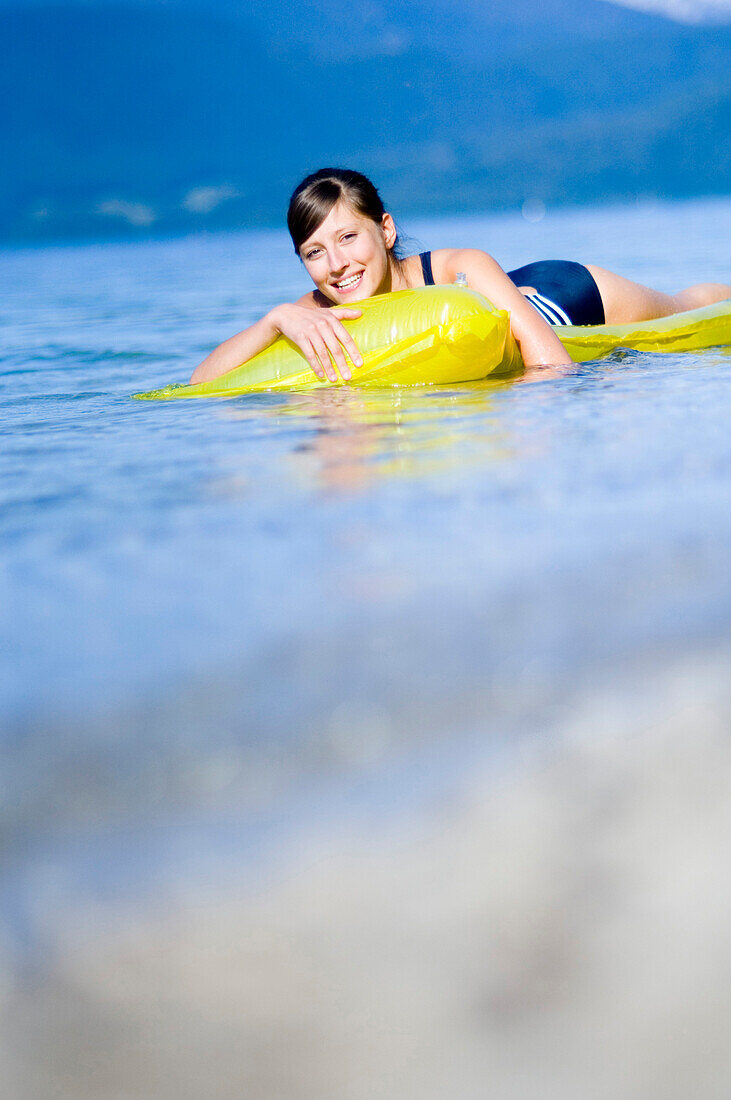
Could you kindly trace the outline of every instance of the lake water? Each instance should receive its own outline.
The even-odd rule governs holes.
[[[729,859],[717,777],[727,773],[728,649],[731,614],[731,449],[728,348],[683,355],[623,353],[542,382],[369,392],[351,388],[191,402],[137,403],[129,395],[186,378],[210,347],[308,286],[283,232],[242,232],[164,241],[19,249],[0,254],[2,338],[0,579],[2,874],[0,881],[0,1057],[18,1096],[203,1096],[218,1071],[218,1096],[482,1096],[485,1050],[501,1096],[525,1095],[542,1062],[534,968],[545,965],[527,914],[545,911],[544,931],[559,970],[597,897],[595,860],[613,865],[620,917],[604,931],[625,961],[639,955],[635,883],[652,881],[640,925],[652,941],[654,902],[676,916],[666,954],[681,960],[687,891],[696,889],[708,902],[693,934],[728,900],[719,875]],[[536,222],[505,214],[404,224],[420,247],[483,246],[508,269],[539,257],[592,261],[669,292],[697,281],[729,281],[730,200],[555,211]],[[708,1028],[689,1026],[679,1007],[695,997],[700,1020],[728,993],[687,961],[671,990],[654,988],[644,1019],[671,1002],[690,1051],[683,1065],[640,1061],[627,1092],[609,1074],[606,1096],[693,1094]],[[508,910],[520,949],[509,981],[511,933],[483,945],[484,985],[498,983],[465,1032],[454,992],[468,980],[472,918],[499,923]],[[575,990],[544,1007],[555,1037],[586,1051],[583,1023],[616,995],[603,939],[587,1005]],[[588,1055],[576,1053],[558,1071],[555,1096],[597,1096]],[[432,921],[397,995],[389,983],[396,940],[424,923]],[[513,1039],[532,1043],[526,1064],[500,1062],[505,1012],[518,1014]],[[424,866],[429,857],[463,872],[449,888],[453,913]],[[400,884],[424,871],[396,913],[378,859]],[[705,1062],[711,1095],[728,1068],[721,1040]],[[428,1055],[430,1027],[445,1034],[451,1072]],[[321,981],[322,967],[354,1012],[351,1030]],[[388,1039],[402,1025],[414,1056],[406,1071]],[[727,931],[708,961],[721,974],[731,958]],[[390,1009],[374,1025],[369,974]],[[582,834],[596,843],[569,886]],[[453,987],[430,968],[442,956],[452,959]],[[271,928],[284,914],[290,922],[272,948]],[[277,1052],[295,1043],[290,1077]],[[259,949],[240,956],[242,927]],[[678,848],[656,849],[673,824]],[[483,807],[503,806],[486,824]],[[507,881],[505,863],[525,872]],[[669,756],[679,767],[662,782]]]

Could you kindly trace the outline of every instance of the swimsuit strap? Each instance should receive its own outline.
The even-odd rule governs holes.
[[[425,286],[431,286],[435,285],[433,276],[430,251],[427,251],[420,254],[419,255]]]

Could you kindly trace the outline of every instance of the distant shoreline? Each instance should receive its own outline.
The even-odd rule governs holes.
[[[50,233],[46,235],[3,235],[0,231],[0,251],[83,246],[138,244],[242,233],[274,233],[284,230],[283,217],[276,219],[264,219],[246,224],[233,221],[208,224],[194,221],[171,224],[162,222],[140,227],[124,223],[106,230]],[[678,196],[653,194],[649,193],[561,203],[546,203],[539,219],[526,218],[531,221],[579,210],[619,210],[633,207],[650,209],[671,204],[717,203],[721,205],[731,201],[731,190]],[[502,216],[509,217],[520,216],[523,204],[492,205],[486,208],[478,206],[462,208],[410,206],[406,203],[401,221],[405,226],[414,221]]]

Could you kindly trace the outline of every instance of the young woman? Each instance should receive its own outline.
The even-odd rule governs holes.
[[[196,369],[190,382],[205,382],[243,364],[282,335],[300,348],[319,380],[351,379],[351,363],[357,367],[363,363],[356,344],[341,322],[362,314],[350,304],[374,295],[424,285],[454,283],[459,272],[466,275],[468,286],[510,313],[511,327],[527,367],[568,364],[572,361],[552,329],[559,324],[611,324],[652,319],[725,299],[731,295],[731,287],[718,284],[699,284],[671,296],[643,286],[601,268],[567,261],[542,261],[506,273],[490,255],[477,249],[445,249],[399,258],[397,230],[374,185],[359,172],[326,168],[307,177],[295,190],[289,203],[288,224],[294,247],[316,288],[294,303],[279,304],[256,323],[218,346]]]

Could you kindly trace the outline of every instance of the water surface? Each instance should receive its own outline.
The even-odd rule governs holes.
[[[731,434],[728,429],[728,349],[681,355],[622,353],[540,382],[367,392],[351,388],[168,404],[133,402],[130,394],[184,379],[210,348],[279,301],[301,295],[308,284],[282,233],[245,232],[130,245],[91,245],[9,251],[3,254],[0,560],[4,942],[8,966],[52,967],[80,912],[106,898],[101,931],[143,898],[159,904],[163,882],[199,900],[214,881],[224,896],[257,865],[271,872],[278,844],[320,822],[335,836],[346,821],[389,821],[479,766],[497,775],[583,714],[622,741],[641,702],[644,681],[684,684],[676,709],[702,716],[710,705],[703,669],[717,667],[731,620]],[[483,245],[507,267],[558,256],[599,263],[668,291],[699,280],[729,281],[720,241],[729,236],[731,204],[715,201],[549,213],[536,225],[511,216],[440,220],[405,227],[422,246]],[[668,670],[689,665],[702,671],[679,679]]]

